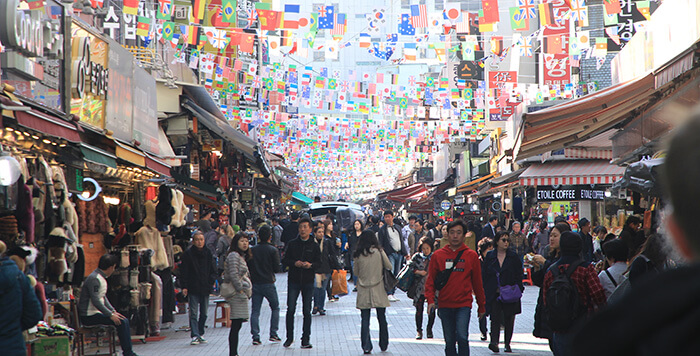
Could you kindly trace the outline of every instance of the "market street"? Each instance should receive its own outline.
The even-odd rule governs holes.
[[[301,350],[298,337],[289,349],[284,349],[280,343],[269,343],[268,338],[270,309],[264,301],[260,321],[262,345],[253,346],[251,342],[250,323],[244,323],[240,333],[239,355],[362,355],[360,344],[360,313],[355,307],[355,292],[334,303],[326,303],[327,316],[313,315],[311,339],[313,350]],[[402,292],[396,292],[400,301],[392,303],[387,310],[387,318],[389,326],[390,343],[387,352],[380,353],[378,342],[378,327],[374,313],[371,325],[374,348],[374,353],[385,355],[438,355],[444,352],[444,342],[442,338],[442,328],[438,317],[434,329],[435,339],[415,340],[415,310],[410,299]],[[145,344],[135,343],[134,350],[140,355],[160,356],[181,355],[223,355],[228,353],[228,340],[229,328],[222,328],[219,323],[216,328],[212,328],[214,316],[214,304],[210,302],[207,333],[203,337],[208,340],[208,344],[191,346],[189,332],[174,330],[179,327],[188,325],[188,314],[176,314],[173,328],[161,331],[161,336],[166,336],[164,340]],[[512,346],[514,354],[539,356],[551,354],[546,340],[532,337],[534,311],[539,288],[527,286],[523,295],[522,304],[523,313],[516,317]],[[473,310],[469,325],[471,355],[489,355],[493,354],[487,347],[488,341],[480,341],[476,312]],[[281,315],[279,335],[284,340],[285,336],[284,321],[286,310],[286,274],[277,274],[277,284],[280,300]],[[299,336],[301,332],[301,301],[299,301],[295,321],[295,335]]]

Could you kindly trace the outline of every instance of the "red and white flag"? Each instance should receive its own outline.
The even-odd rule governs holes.
[[[428,22],[427,9],[426,5],[411,5],[411,23],[414,28],[423,28],[428,27]]]

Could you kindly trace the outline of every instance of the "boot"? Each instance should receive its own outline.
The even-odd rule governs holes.
[[[423,336],[422,331],[423,330],[418,330],[416,335],[416,339],[419,340],[421,340]]]
[[[427,338],[430,339],[434,338],[433,337],[432,329],[428,329],[426,335],[427,333]]]

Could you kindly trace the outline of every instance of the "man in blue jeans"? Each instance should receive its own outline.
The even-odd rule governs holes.
[[[313,298],[315,275],[315,269],[321,264],[321,254],[319,246],[311,237],[312,227],[312,222],[307,218],[299,220],[298,229],[298,237],[288,242],[283,260],[283,264],[289,267],[286,322],[287,336],[283,346],[288,348],[293,343],[294,337],[294,315],[296,311],[296,305],[300,293],[302,295],[303,307],[303,329],[301,341],[301,348],[306,349],[313,348],[310,342],[311,322],[311,311]]]
[[[480,262],[477,253],[464,244],[467,230],[466,224],[459,219],[450,223],[447,228],[448,234],[442,238],[447,238],[449,244],[433,253],[429,264],[428,275],[425,285],[425,297],[428,302],[429,311],[436,307],[436,291],[435,282],[436,276],[447,269],[453,269],[445,286],[439,290],[438,305],[438,314],[442,323],[445,342],[445,356],[469,356],[468,328],[473,301],[472,294],[476,295],[479,319],[485,314],[485,296],[482,281]]]
[[[78,302],[79,317],[82,324],[86,326],[101,325],[113,325],[116,327],[120,343],[124,356],[137,356],[132,350],[131,334],[130,331],[129,320],[124,316],[117,312],[106,297],[108,286],[107,279],[112,275],[116,268],[117,259],[114,255],[106,254],[101,257],[98,263],[98,267],[84,280]]]
[[[400,229],[394,224],[394,213],[390,210],[384,211],[384,220],[385,224],[379,229],[378,236],[379,243],[384,250],[392,265],[392,269],[395,276],[399,273],[402,267],[402,263],[404,258],[408,261],[410,257],[403,241]],[[388,294],[389,301],[394,302],[400,300],[394,296],[396,288],[393,288]]]
[[[191,334],[192,339],[190,345],[196,345],[208,343],[203,337],[205,330],[205,325],[207,318],[208,303],[213,284],[218,276],[218,270],[213,256],[211,252],[205,245],[205,240],[204,235],[198,231],[193,234],[193,245],[183,254],[182,261],[180,268],[180,282],[183,289],[183,294],[188,297]]]
[[[263,225],[258,229],[258,234],[260,243],[252,248],[252,259],[248,261],[248,265],[250,273],[252,286],[251,332],[253,340],[253,345],[261,345],[259,319],[263,298],[267,299],[272,312],[270,326],[269,341],[273,342],[277,342],[281,341],[277,333],[279,326],[279,300],[275,284],[276,278],[275,274],[281,272],[279,254],[277,247],[270,245],[270,240],[272,233],[272,229],[267,225]]]

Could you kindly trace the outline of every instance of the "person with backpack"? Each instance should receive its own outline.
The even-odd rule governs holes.
[[[495,236],[495,243],[496,249],[486,254],[482,271],[483,284],[486,298],[486,310],[491,319],[491,341],[488,347],[492,352],[499,352],[500,326],[504,326],[504,336],[505,352],[512,352],[510,345],[514,328],[515,316],[521,313],[521,304],[520,300],[524,287],[522,282],[523,268],[522,258],[510,248],[511,236],[508,231],[498,231]]]
[[[550,267],[545,275],[543,287],[543,303],[545,307],[550,328],[553,332],[552,340],[554,356],[563,356],[572,354],[572,331],[576,325],[583,323],[594,310],[607,304],[604,291],[593,265],[585,263],[581,257],[583,242],[579,235],[570,231],[562,233],[559,243],[562,257]]]
[[[603,252],[608,264],[610,267],[600,272],[598,276],[603,287],[607,300],[615,290],[627,277],[624,275],[627,269],[627,255],[628,249],[625,243],[621,239],[616,239],[603,244]]]

